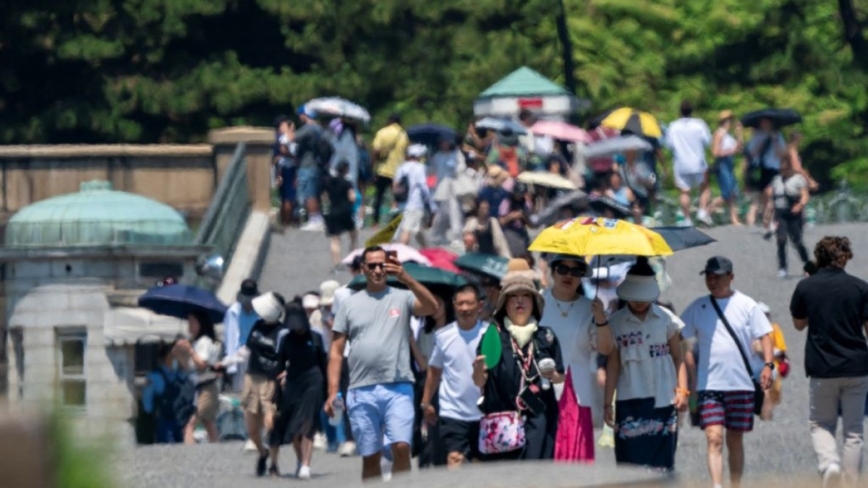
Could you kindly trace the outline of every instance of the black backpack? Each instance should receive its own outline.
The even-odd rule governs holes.
[[[157,370],[163,378],[165,383],[165,389],[158,399],[156,412],[158,417],[166,419],[174,420],[179,427],[187,424],[192,416],[196,411],[196,405],[194,404],[196,392],[196,386],[186,375],[178,374],[170,380],[161,367]]]
[[[409,199],[410,189],[410,183],[408,175],[405,175],[400,178],[394,190],[393,195],[394,200],[398,203],[405,203]]]

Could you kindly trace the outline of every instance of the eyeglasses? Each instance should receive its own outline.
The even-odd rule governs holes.
[[[573,267],[561,264],[558,264],[554,269],[557,274],[564,275],[570,275],[574,277],[581,277],[584,273],[584,268],[580,267]]]
[[[381,268],[384,269],[385,263],[366,263],[366,266],[368,270],[373,271],[377,269],[377,268]]]

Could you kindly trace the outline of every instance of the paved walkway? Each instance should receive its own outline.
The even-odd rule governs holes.
[[[807,427],[807,385],[803,368],[804,334],[794,330],[789,319],[788,301],[798,279],[778,280],[774,243],[765,241],[754,231],[744,228],[716,228],[708,232],[720,241],[707,247],[683,251],[669,260],[668,269],[673,281],[668,297],[679,312],[693,299],[706,292],[703,279],[698,274],[708,256],[724,253],[734,261],[737,288],[770,305],[776,321],[780,322],[785,333],[794,367],[790,377],[785,383],[783,402],[778,408],[773,422],[759,423],[754,433],[747,436],[747,479],[783,474],[816,480],[815,461]],[[280,482],[252,478],[254,456],[241,451],[241,444],[193,446],[149,446],[136,449],[129,461],[121,464],[123,488],[166,486],[190,488],[234,488],[242,486],[277,486]],[[274,234],[260,282],[262,290],[275,289],[288,297],[317,288],[322,281],[336,276],[339,281],[347,281],[349,274],[332,275],[327,241],[322,233],[288,231],[283,234]],[[359,486],[360,459],[354,458],[344,459],[316,452],[313,464],[314,479],[308,486]],[[685,429],[681,433],[676,464],[678,471],[685,477],[706,480],[705,443],[701,430]],[[808,231],[806,241],[810,248],[824,234],[848,235],[854,243],[855,257],[848,270],[858,276],[868,275],[868,225],[847,225],[816,228]],[[475,487],[496,486],[547,486],[539,476],[544,470],[529,466],[523,479],[515,479],[514,471],[510,471],[510,481],[525,481],[524,485],[513,484],[483,476],[476,478]],[[586,478],[589,469],[598,470],[613,466],[613,451],[608,449],[597,451],[597,467],[575,467],[575,480]],[[295,465],[288,449],[281,457],[281,465],[288,473]],[[465,486],[466,475],[454,474],[455,487]],[[793,263],[790,269],[794,272],[802,267]],[[798,258],[791,251],[792,262],[797,264]]]

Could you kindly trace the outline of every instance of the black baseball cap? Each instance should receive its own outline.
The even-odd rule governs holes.
[[[703,271],[699,273],[702,275],[712,273],[718,275],[724,275],[733,272],[733,265],[731,260],[723,256],[714,256],[708,260]]]
[[[253,297],[258,296],[259,294],[257,282],[253,279],[246,279],[242,282],[239,293],[241,295]]]

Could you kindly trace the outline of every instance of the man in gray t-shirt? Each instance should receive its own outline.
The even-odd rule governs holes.
[[[393,472],[410,471],[410,448],[415,410],[413,385],[414,377],[410,368],[410,317],[431,315],[437,308],[437,302],[432,293],[408,274],[394,256],[390,256],[378,245],[366,249],[362,255],[362,269],[366,279],[366,288],[347,298],[341,305],[335,318],[328,370],[328,399],[325,406],[326,413],[332,417],[335,400],[339,391],[343,354],[348,339],[352,344],[348,360],[350,381],[346,402],[347,411],[358,452],[363,458],[362,480],[381,476],[380,459],[385,437],[389,439],[394,462]],[[400,290],[387,285],[386,280],[391,274],[409,290]]]

